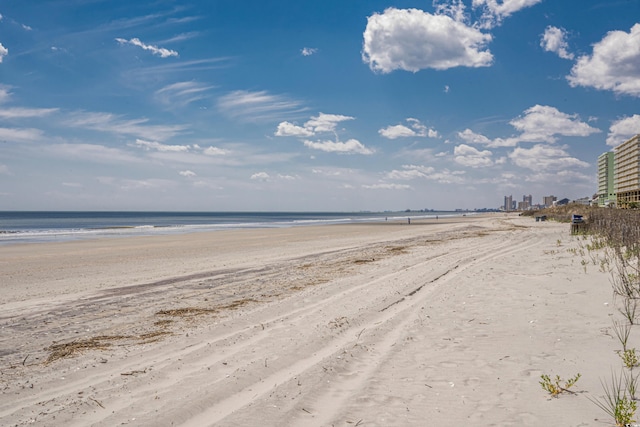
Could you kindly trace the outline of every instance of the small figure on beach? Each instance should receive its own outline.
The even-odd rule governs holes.
[[[411,218],[408,218],[408,224],[411,224]]]

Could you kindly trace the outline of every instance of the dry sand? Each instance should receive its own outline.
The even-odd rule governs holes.
[[[424,426],[582,426],[611,424],[606,415],[586,398],[602,396],[601,380],[620,370],[619,343],[611,330],[612,318],[622,319],[613,306],[610,273],[602,272],[589,258],[569,251],[584,244],[570,235],[568,225],[498,214],[482,216],[414,222],[232,231],[171,236],[0,246],[0,425],[75,426]],[[542,373],[565,378],[582,373],[573,393],[551,398],[538,384]],[[632,331],[631,346],[638,342],[639,331]]]

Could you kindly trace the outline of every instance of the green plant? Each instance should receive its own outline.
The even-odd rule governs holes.
[[[627,384],[622,383],[627,381],[627,377],[623,380],[622,376],[618,377],[612,372],[611,384],[607,384],[601,380],[601,382],[605,395],[603,400],[588,398],[601,409],[611,417],[612,417],[617,427],[623,427],[634,422],[635,413],[637,409],[637,403],[632,396],[629,395]]]
[[[573,377],[565,381],[558,375],[552,380],[550,376],[545,374],[541,375],[541,381],[539,382],[543,389],[553,396],[551,397],[557,397],[560,393],[566,392],[573,393],[569,388],[573,387],[578,380],[582,375],[579,373]],[[561,385],[562,382],[565,385]]]
[[[613,329],[616,336],[619,340],[622,345],[623,351],[627,351],[627,344],[628,340],[631,330],[631,325],[627,323],[623,323],[613,320]]]
[[[633,349],[626,349],[619,353],[620,356],[625,366],[629,369],[633,369],[634,367],[638,366],[640,361],[636,352],[635,348]]]

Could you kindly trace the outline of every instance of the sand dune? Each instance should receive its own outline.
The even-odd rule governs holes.
[[[143,426],[463,426],[584,426],[609,422],[604,413],[585,397],[602,395],[600,380],[619,367],[618,344],[610,330],[612,317],[621,316],[614,310],[609,275],[567,250],[580,244],[565,225],[500,214],[407,224],[395,223],[235,231],[187,235],[0,247],[0,266],[3,272],[0,297],[0,425],[84,426],[138,425]],[[538,384],[542,373],[567,377],[582,373],[573,393],[551,399]]]

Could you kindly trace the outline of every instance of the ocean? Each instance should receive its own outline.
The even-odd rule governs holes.
[[[434,211],[416,212],[362,212],[352,213],[330,212],[114,212],[0,211],[0,245],[14,243],[33,243],[114,237],[139,236],[249,228],[268,228],[351,223],[402,220],[409,218],[417,219],[464,215],[460,212],[438,212]]]

